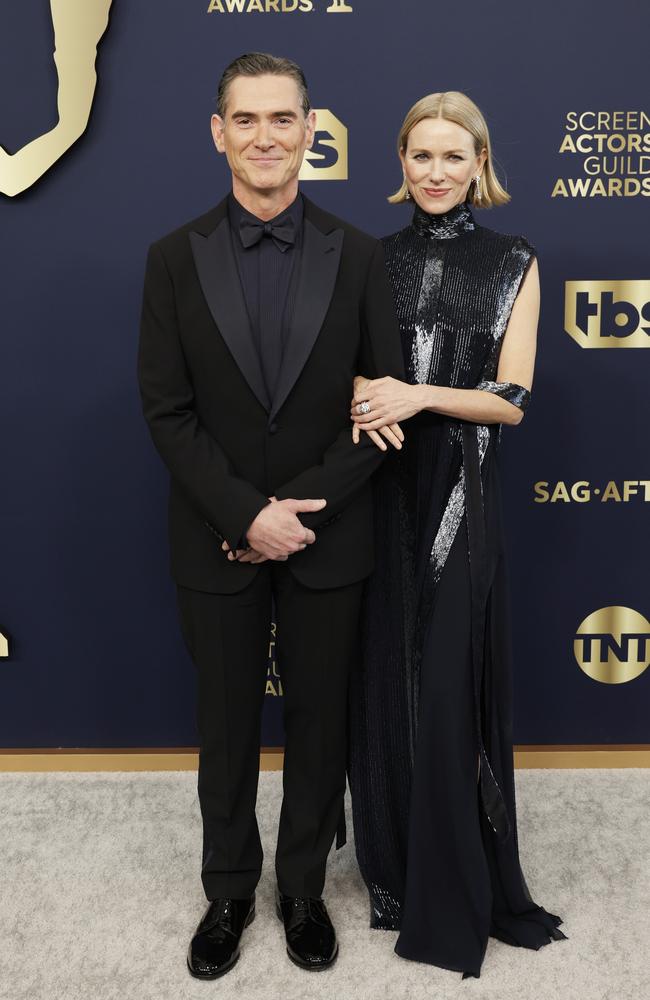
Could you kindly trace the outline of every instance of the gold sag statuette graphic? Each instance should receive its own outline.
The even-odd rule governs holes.
[[[95,66],[97,46],[106,29],[112,0],[50,0],[55,45],[54,58],[58,76],[58,122],[53,129],[32,141],[11,155],[0,146],[0,192],[12,197],[32,186],[83,134],[87,126],[96,86],[96,73]]]
[[[650,624],[644,616],[631,608],[612,606],[600,609],[587,616],[578,628],[574,641],[574,653],[579,666],[591,678],[602,683],[617,684],[628,682],[641,675],[650,663]]]
[[[353,12],[352,6],[343,0],[333,0],[327,9],[326,13],[349,13]]]
[[[307,151],[300,174],[300,180],[306,181],[319,180],[348,180],[348,129],[329,109],[316,110],[317,120],[314,142],[312,148]]]
[[[618,281],[566,281],[565,286],[565,330],[582,348],[637,348],[650,347],[650,280],[622,280]]]
[[[9,655],[9,645],[8,638],[0,631],[0,658],[7,658]]]

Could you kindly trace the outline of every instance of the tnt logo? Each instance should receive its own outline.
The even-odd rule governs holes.
[[[311,149],[307,151],[300,174],[300,179],[305,181],[318,180],[348,180],[348,129],[331,111],[324,109],[316,111],[317,123],[314,143]]]
[[[650,280],[625,280],[621,281],[587,281],[583,282],[569,281],[565,283],[565,330],[582,348],[650,347]]]
[[[650,624],[643,615],[631,608],[613,606],[601,609],[587,616],[579,627],[574,638],[574,654],[580,668],[591,678],[602,683],[613,684],[625,683],[641,675],[650,663]]]

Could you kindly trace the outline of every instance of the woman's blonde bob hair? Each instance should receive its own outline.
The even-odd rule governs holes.
[[[476,183],[471,181],[466,200],[475,207],[488,208],[510,202],[510,196],[500,183],[495,172],[489,133],[486,121],[478,106],[464,93],[456,91],[430,94],[417,102],[409,111],[402,125],[398,138],[398,150],[400,154],[406,152],[409,136],[414,127],[422,121],[429,118],[441,118],[457,124],[465,129],[473,136],[475,155],[479,155],[482,149],[487,149],[487,156],[481,175],[479,196]],[[400,189],[387,199],[392,204],[403,203],[409,199],[407,183],[405,177]]]

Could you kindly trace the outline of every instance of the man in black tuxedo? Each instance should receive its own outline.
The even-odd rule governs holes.
[[[194,976],[213,979],[229,970],[238,958],[241,933],[254,916],[254,897],[263,857],[255,814],[259,764],[260,724],[265,689],[272,597],[276,605],[286,733],[283,800],[276,857],[278,915],[284,920],[289,956],[303,968],[322,968],[334,962],[339,947],[322,898],[327,856],[341,819],[345,786],[348,677],[354,665],[363,581],[373,569],[371,478],[383,454],[366,434],[358,445],[353,442],[349,415],[354,375],[403,377],[397,324],[379,242],[318,208],[298,191],[298,176],[304,154],[313,141],[315,124],[302,71],[290,61],[255,52],[239,58],[224,72],[212,125],[216,149],[226,154],[232,173],[232,193],[214,209],[151,245],[146,270],[139,356],[139,376],[144,413],[155,444],[171,475],[169,507],[171,561],[184,637],[198,671],[199,793],[204,832],[202,881],[210,905],[191,942],[187,965]]]

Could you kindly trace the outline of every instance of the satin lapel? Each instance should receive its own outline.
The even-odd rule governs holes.
[[[304,223],[301,262],[295,306],[271,412],[270,419],[274,418],[281,408],[298,378],[315,344],[331,301],[337,277],[344,236],[343,230],[337,229],[325,235],[306,217]]]
[[[248,314],[241,289],[241,284],[231,245],[229,221],[226,216],[208,237],[196,232],[190,232],[190,240],[200,284],[211,313],[220,333],[252,391],[266,410],[271,407],[263,376],[260,361],[254,343]]]

